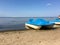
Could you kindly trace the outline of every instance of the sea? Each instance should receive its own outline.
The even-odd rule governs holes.
[[[25,22],[26,22],[30,19],[38,19],[39,18],[47,20],[47,21],[52,20],[58,17],[0,17],[0,31],[4,31],[13,30],[25,30]]]

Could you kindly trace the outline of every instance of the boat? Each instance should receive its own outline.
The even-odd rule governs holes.
[[[60,18],[56,18],[56,19],[50,22],[54,23],[56,24],[52,27],[57,28],[59,28],[60,26]]]
[[[37,30],[42,28],[43,27],[52,28],[54,24],[55,23],[50,23],[50,22],[43,19],[39,19],[41,18],[35,20],[33,19],[28,19],[30,20],[25,23],[25,28],[28,29],[37,29]]]
[[[40,29],[42,27],[35,25],[35,23],[33,19],[29,19],[29,21],[25,23],[25,28],[28,29]]]
[[[60,15],[58,17],[60,20]]]
[[[56,24],[52,27],[56,28],[60,28],[60,14],[57,18],[51,21],[53,23],[54,23]]]

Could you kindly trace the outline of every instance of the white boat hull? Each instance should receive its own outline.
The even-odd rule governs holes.
[[[55,24],[60,25],[60,22],[55,22]]]
[[[60,22],[55,22],[54,28],[59,28],[60,26]]]
[[[28,24],[26,22],[25,27],[27,29],[33,28],[33,29],[40,29],[41,28],[41,26],[31,25],[31,24]],[[29,28],[29,27],[31,27]]]
[[[60,25],[55,24],[53,27],[55,28],[59,28],[60,26]]]

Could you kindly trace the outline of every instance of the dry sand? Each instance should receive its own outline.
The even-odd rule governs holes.
[[[60,29],[56,29],[52,30],[39,30],[35,31],[37,30],[33,30],[19,31],[12,31],[4,32],[0,32],[0,45],[60,45]]]

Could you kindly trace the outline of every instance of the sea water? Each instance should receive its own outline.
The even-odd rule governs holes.
[[[30,19],[32,18],[36,20],[36,19],[40,18],[44,19],[48,21],[48,20],[52,20],[56,18],[57,17],[0,17],[0,31],[11,30],[24,30],[25,28],[25,22],[26,22]]]

